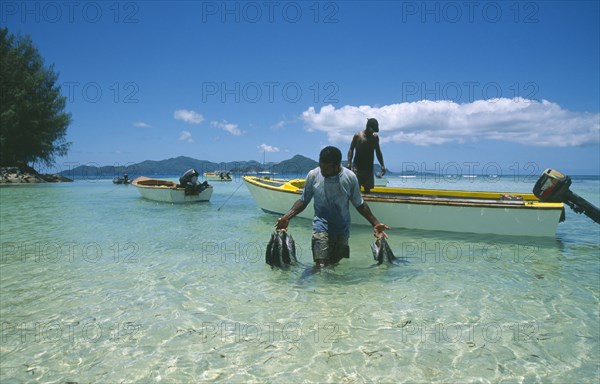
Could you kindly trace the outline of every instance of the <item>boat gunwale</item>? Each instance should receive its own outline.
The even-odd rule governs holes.
[[[402,195],[408,194],[412,191],[421,191],[426,193],[417,194],[400,197],[394,197],[391,192],[385,197],[377,195],[379,188],[372,188],[373,194],[368,195],[362,194],[363,199],[368,202],[397,203],[436,205],[474,207],[496,208],[533,209],[564,209],[564,203],[556,203],[542,202],[538,200],[503,200],[487,198],[458,199],[450,196],[426,196],[428,192],[432,195],[435,193],[446,192],[457,195],[461,193],[498,195],[499,194],[511,194],[503,192],[489,192],[473,191],[451,190],[411,189],[401,190]],[[296,187],[295,190],[284,189],[283,186],[289,182],[288,180],[268,180],[269,183],[265,183],[261,178],[252,176],[242,176],[243,180],[251,184],[261,188],[298,195],[302,195],[302,189]],[[268,184],[274,182],[280,184],[279,187]],[[524,193],[517,193],[518,196],[529,195],[535,195]],[[398,191],[402,188],[391,188]]]
[[[149,178],[144,176],[141,176],[133,180],[131,184],[137,187],[143,188],[160,189],[171,189],[175,190],[180,189],[185,189],[183,188],[177,188],[177,183],[168,180],[158,179]],[[157,183],[154,185],[147,185],[143,183],[149,183],[151,182]]]

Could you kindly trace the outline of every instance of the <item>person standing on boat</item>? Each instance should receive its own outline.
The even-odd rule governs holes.
[[[375,236],[379,238],[388,236],[383,230],[391,228],[382,223],[374,216],[369,207],[362,197],[358,180],[355,174],[341,165],[342,157],[341,151],[335,147],[329,146],[322,149],[319,156],[319,166],[308,173],[302,195],[293,205],[287,213],[277,220],[276,225],[277,230],[287,230],[290,219],[302,212],[314,197],[314,211],[312,245],[313,260],[318,267],[336,264],[343,258],[349,258],[349,250],[348,241],[351,223],[350,219],[349,202],[353,205],[362,216],[366,218],[373,227]]]
[[[383,157],[379,143],[379,137],[377,134],[379,127],[378,121],[374,118],[368,118],[365,130],[355,134],[353,138],[347,155],[348,159],[347,168],[353,170],[356,174],[360,184],[364,189],[364,193],[367,195],[374,186],[374,175],[373,166],[375,153],[381,166],[382,176],[386,173]],[[354,157],[354,168],[352,161]],[[356,156],[353,155],[356,150]]]

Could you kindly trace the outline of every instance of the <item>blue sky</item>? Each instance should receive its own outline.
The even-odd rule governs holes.
[[[48,64],[53,64],[73,119],[67,138],[74,143],[67,157],[58,159],[56,167],[63,170],[76,164],[125,165],[146,160],[160,160],[182,155],[215,162],[245,160],[281,161],[299,154],[315,159],[323,146],[336,145],[346,154],[353,133],[363,129],[368,117],[378,118],[385,165],[392,170],[442,171],[459,168],[465,173],[537,174],[549,167],[571,174],[600,174],[600,9],[598,1],[578,2],[483,2],[361,1],[289,2],[154,1],[126,2],[38,2],[4,1],[0,6],[1,24],[17,35],[30,35]]]

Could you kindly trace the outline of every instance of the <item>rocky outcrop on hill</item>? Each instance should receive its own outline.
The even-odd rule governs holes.
[[[28,167],[25,168],[21,167],[16,166],[12,167],[0,167],[0,184],[20,184],[35,183],[58,182],[72,182],[73,180],[58,174],[40,174],[32,168]]]

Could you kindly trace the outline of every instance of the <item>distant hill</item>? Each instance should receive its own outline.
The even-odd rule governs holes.
[[[288,175],[305,174],[312,169],[318,166],[318,162],[314,160],[308,158],[301,155],[296,155],[290,159],[281,162],[273,165],[270,169],[270,171],[283,175]]]
[[[183,156],[158,161],[148,160],[125,166],[95,166],[83,165],[61,172],[60,175],[73,179],[87,178],[85,179],[110,178],[127,174],[131,177],[143,176],[167,176],[180,175],[192,167],[200,173],[215,171],[230,171],[236,174],[249,174],[262,171],[274,172],[281,178],[295,177],[305,174],[312,169],[318,166],[318,162],[314,160],[301,155],[296,155],[291,158],[278,163],[270,162],[263,165],[257,161],[237,161],[217,163],[205,160],[200,160]],[[407,171],[396,173],[388,169],[386,175],[412,175],[431,174],[426,172]],[[376,163],[373,168],[375,173],[381,172],[380,166]],[[341,164],[346,165],[347,160],[343,160]]]
[[[235,174],[252,174],[263,171],[275,173],[278,178],[291,178],[302,177],[312,169],[318,166],[318,162],[314,160],[301,155],[296,155],[291,158],[278,163],[270,162],[263,165],[257,161],[238,161],[217,163],[183,156],[158,161],[148,160],[125,166],[98,166],[84,165],[60,172],[58,175],[71,179],[84,179],[93,180],[103,178],[110,178],[127,174],[132,178],[139,176],[166,176],[171,177],[180,175],[190,168],[194,168],[200,173],[216,171],[229,171]],[[440,176],[435,172],[421,172],[413,170],[394,172],[388,168],[385,176]],[[57,181],[58,176],[45,174],[47,181]],[[381,167],[377,163],[373,165],[375,174],[381,173]],[[595,180],[599,177],[592,174],[591,178]],[[343,159],[342,165],[347,164],[347,160]],[[31,173],[38,174],[33,168]],[[10,171],[2,169],[3,173]],[[587,176],[577,176],[585,178]]]
[[[94,166],[84,165],[76,167],[71,170],[61,172],[61,175],[71,178],[87,178],[91,179],[104,178],[110,178],[127,174],[131,177],[136,177],[142,175],[146,176],[169,175],[179,175],[191,168],[195,169],[200,173],[222,170],[237,173],[253,173],[263,171],[269,171],[284,175],[287,174],[291,175],[307,173],[311,169],[319,165],[316,161],[300,155],[296,155],[290,159],[277,163],[270,163],[262,164],[257,161],[238,161],[217,163],[205,160],[200,160],[183,156],[158,161],[148,160],[138,163],[125,166]]]

